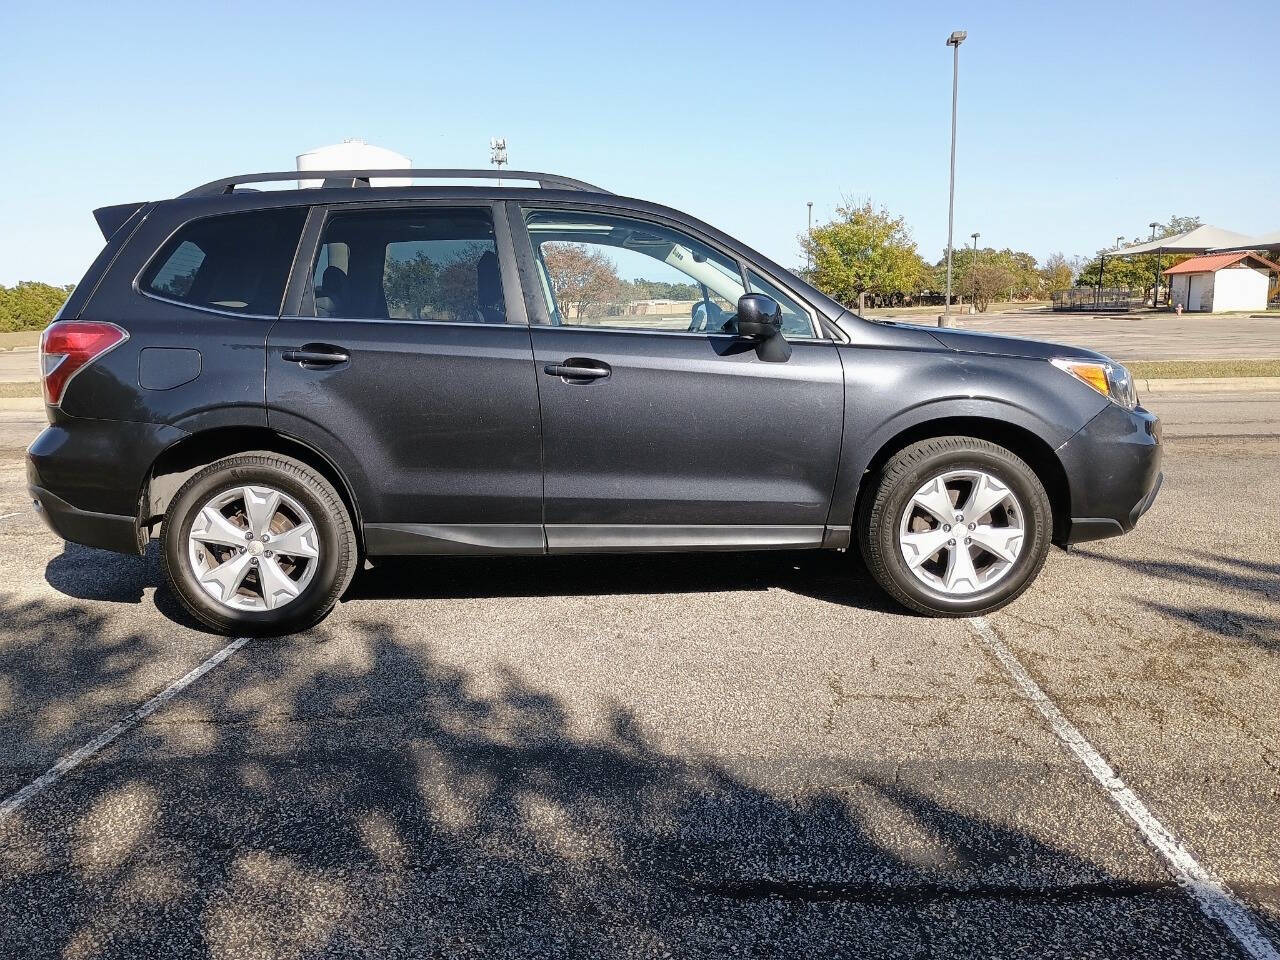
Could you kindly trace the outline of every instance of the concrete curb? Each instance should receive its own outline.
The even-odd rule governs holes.
[[[1280,377],[1232,377],[1228,378],[1186,378],[1136,379],[1135,383],[1139,393],[1195,392],[1280,392]]]
[[[45,407],[42,397],[36,396],[29,397],[0,397],[0,411],[20,411],[43,412]]]

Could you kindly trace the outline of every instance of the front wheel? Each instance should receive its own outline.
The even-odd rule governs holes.
[[[1031,467],[1009,450],[982,439],[953,436],[926,440],[903,449],[886,463],[859,513],[860,543],[867,565],[878,583],[900,603],[918,612],[936,616],[973,616],[999,609],[1022,593],[1037,576],[1046,559],[1052,526],[1051,507],[1043,486]]]
[[[349,512],[330,482],[307,465],[282,455],[264,452],[242,454],[222,459],[191,476],[178,492],[164,521],[162,556],[167,576],[184,607],[204,624],[225,633],[247,634],[286,633],[304,629],[324,618],[348,586],[357,566],[358,547]]]

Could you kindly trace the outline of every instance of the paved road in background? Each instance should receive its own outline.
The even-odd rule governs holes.
[[[1161,314],[1130,317],[1124,315],[1095,317],[1038,311],[1026,314],[1011,313],[960,317],[956,326],[962,329],[1005,334],[1064,343],[1098,350],[1120,361],[1215,358],[1280,358],[1280,312],[1263,317]],[[918,315],[894,316],[889,319],[934,326],[939,312],[936,308]]]
[[[840,555],[776,554],[409,561],[362,573],[333,617],[306,635],[250,642],[0,824],[0,957],[759,956],[1236,957],[1244,954],[1174,881],[1172,874],[1020,691],[971,623],[909,617],[886,603],[854,561]],[[1222,878],[1275,944],[1280,938],[1280,562],[1280,396],[1162,397],[1152,403],[1167,419],[1166,489],[1132,536],[1052,553],[1038,585],[988,624],[1055,704],[1199,862]],[[191,625],[161,582],[157,559],[121,557],[55,542],[26,507],[20,451],[40,427],[39,414],[0,413],[0,795],[9,796],[227,644]]]
[[[25,382],[36,381],[40,378],[38,351],[38,347],[18,347],[7,350],[0,350],[0,383],[11,382]]]

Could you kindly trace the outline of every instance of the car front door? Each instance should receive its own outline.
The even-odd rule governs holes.
[[[530,205],[511,218],[525,272],[543,423],[546,537],[550,551],[815,546],[822,542],[839,455],[843,413],[842,367],[835,345],[821,338],[810,311],[770,280],[699,238],[669,224],[620,212]],[[746,289],[770,294],[782,304],[791,356],[781,363],[763,359],[757,343],[724,331]]]
[[[267,355],[267,423],[321,451],[335,461],[355,490],[369,554],[543,552],[541,445],[538,398],[529,333],[503,208],[487,203],[380,203],[373,205],[345,204],[312,209],[283,317],[270,332]]]

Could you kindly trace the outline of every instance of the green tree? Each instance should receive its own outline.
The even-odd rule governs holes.
[[[835,219],[800,236],[801,246],[811,267],[801,272],[813,285],[842,303],[855,304],[860,294],[866,293],[881,301],[896,301],[917,295],[928,285],[930,274],[902,217],[896,217],[883,207],[878,208],[869,200],[858,205],[848,199],[837,208]]]
[[[481,244],[470,244],[443,257],[418,250],[413,258],[388,260],[384,270],[384,291],[388,306],[396,315],[414,319],[451,319],[468,321],[477,319],[478,302],[477,281],[477,263],[487,247]]]
[[[422,319],[427,307],[437,302],[440,274],[439,267],[427,253],[419,251],[411,259],[388,258],[384,271],[384,291],[388,306],[393,315],[411,319]]]
[[[622,284],[613,261],[602,252],[582,244],[563,242],[548,242],[541,245],[541,253],[554,290],[558,306],[566,315],[580,318],[606,316],[610,305],[616,304],[622,297]]]
[[[971,248],[955,248],[953,255],[953,296],[975,302],[979,310],[985,310],[992,301],[1003,299],[1028,300],[1045,296],[1046,289],[1042,272],[1033,254],[1008,248],[1000,250],[988,247],[975,251]],[[945,251],[934,270],[937,278],[934,289],[945,291],[946,260]]]
[[[0,285],[0,332],[31,330],[40,330],[46,327],[74,289],[73,285],[58,286],[32,281],[21,281],[12,288]]]
[[[701,292],[695,284],[664,281],[651,281],[640,278],[622,282],[622,299],[629,300],[669,299],[679,301],[688,301],[701,299]]]
[[[1049,256],[1044,265],[1039,271],[1043,290],[1048,294],[1065,290],[1071,287],[1074,279],[1074,272],[1064,253],[1058,252]]]

